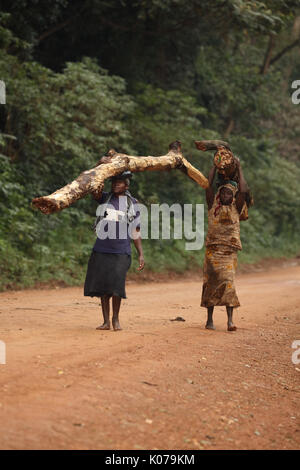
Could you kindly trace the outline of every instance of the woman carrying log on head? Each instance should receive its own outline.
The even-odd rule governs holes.
[[[88,264],[84,288],[84,296],[100,297],[104,323],[95,329],[102,330],[110,330],[110,300],[112,296],[112,325],[115,331],[121,330],[119,319],[119,312],[122,298],[126,298],[125,287],[126,274],[131,264],[131,239],[133,241],[139,257],[139,272],[144,268],[144,261],[142,245],[140,234],[139,212],[137,206],[137,201],[128,191],[131,175],[131,171],[126,171],[111,178],[111,193],[93,194],[99,205],[97,209],[97,217],[95,225],[97,236]],[[103,159],[101,163],[109,163],[110,159]]]
[[[237,266],[237,252],[242,249],[240,238],[240,215],[245,202],[245,197],[248,189],[243,174],[239,160],[235,157],[235,163],[238,175],[238,182],[231,180],[224,181],[219,186],[215,195],[213,187],[213,182],[217,168],[214,159],[214,165],[209,175],[209,186],[206,190],[206,197],[208,208],[208,231],[205,243],[206,247],[201,305],[207,308],[207,318],[206,329],[215,329],[213,322],[213,312],[215,306],[226,306],[228,320],[227,327],[228,331],[235,331],[236,327],[233,323],[233,308],[238,307],[240,305],[236,292],[234,282],[236,266]]]
[[[201,141],[195,141],[196,149],[203,151],[214,150],[214,164],[217,170],[217,180],[216,185],[218,187],[232,181],[234,185],[239,183],[239,171],[237,163],[239,159],[235,157],[228,143],[220,140],[203,140]],[[254,204],[253,197],[247,184],[245,196],[245,202],[240,215],[240,221],[244,221],[248,219],[248,208]]]

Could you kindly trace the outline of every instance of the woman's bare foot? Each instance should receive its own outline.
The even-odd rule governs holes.
[[[211,322],[207,322],[205,328],[208,329],[214,330],[216,329],[213,323]]]
[[[96,330],[110,330],[110,324],[108,323],[103,323],[103,325],[97,327]]]
[[[114,331],[118,331],[123,329],[121,327],[119,321],[120,320],[114,320],[113,318],[112,323]]]

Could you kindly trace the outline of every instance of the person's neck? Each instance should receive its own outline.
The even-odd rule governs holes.
[[[113,193],[113,196],[116,197],[125,196],[126,191],[125,191],[121,193]]]

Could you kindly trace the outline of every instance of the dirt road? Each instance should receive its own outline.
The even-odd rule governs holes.
[[[100,322],[100,308],[98,299],[85,298],[81,288],[69,288],[17,291],[0,294],[0,339],[6,343],[6,365],[0,365],[0,449],[291,449],[300,448],[299,403],[300,366],[292,363],[292,342],[300,338],[300,266],[295,262],[269,271],[238,275],[237,288],[242,307],[235,312],[236,332],[227,332],[225,307],[218,307],[215,312],[216,331],[204,330],[205,310],[200,308],[201,279],[142,284],[129,283],[120,318],[123,331],[95,331]],[[169,321],[178,316],[184,317],[185,322]]]

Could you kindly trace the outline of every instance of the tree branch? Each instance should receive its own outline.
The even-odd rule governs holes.
[[[264,61],[261,67],[260,73],[264,76],[267,72],[270,65],[271,60],[271,56],[275,45],[275,36],[270,34],[268,46],[265,54]]]
[[[183,156],[180,149],[173,148],[166,155],[155,157],[150,156],[144,157],[129,156],[129,155],[117,153],[112,150],[109,153],[111,157],[111,162],[99,165],[80,174],[78,178],[69,184],[59,189],[50,195],[32,199],[32,204],[42,212],[46,214],[57,212],[68,207],[76,201],[84,197],[89,193],[98,194],[103,188],[105,180],[111,177],[119,174],[126,170],[133,172],[150,171],[163,171],[173,169],[179,169],[198,184],[205,189],[208,187],[208,182],[205,176],[198,170],[191,165]]]
[[[224,133],[224,138],[228,138],[232,131],[233,131],[235,124],[234,120],[232,116],[230,116],[226,129]]]
[[[68,20],[63,21],[56,25],[51,28],[43,33],[39,36],[38,41],[39,42],[43,41],[44,39],[62,29],[69,24],[83,12],[87,7],[87,3],[86,3],[72,16],[67,19]]]
[[[294,42],[284,48],[270,61],[270,65],[272,65],[277,61],[285,54],[298,45],[300,45],[300,38],[297,38]]]

